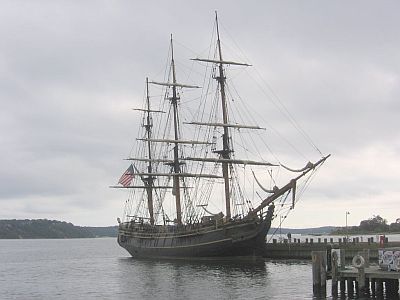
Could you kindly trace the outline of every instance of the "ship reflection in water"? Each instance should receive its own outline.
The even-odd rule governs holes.
[[[294,299],[298,293],[303,294],[302,299],[312,299],[311,264],[307,261],[267,261],[263,259],[253,260],[199,260],[195,261],[173,260],[139,260],[132,258],[120,258],[119,264],[122,271],[121,290],[126,291],[131,290],[137,298],[160,299],[280,299]],[[296,277],[296,284],[289,284],[292,276]]]

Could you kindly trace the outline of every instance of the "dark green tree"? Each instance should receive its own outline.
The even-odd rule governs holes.
[[[400,218],[397,218],[395,223],[391,223],[390,226],[390,231],[393,232],[400,232]]]
[[[387,220],[378,215],[374,216],[368,220],[364,220],[360,222],[360,230],[366,232],[382,232],[389,231],[390,227],[387,223]]]

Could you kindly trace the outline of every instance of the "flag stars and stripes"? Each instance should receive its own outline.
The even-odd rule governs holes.
[[[119,180],[118,183],[125,187],[129,186],[132,181],[132,180],[134,176],[134,171],[132,163],[128,168],[123,174]]]

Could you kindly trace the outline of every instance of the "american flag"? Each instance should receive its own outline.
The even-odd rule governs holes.
[[[129,186],[134,176],[134,171],[132,163],[128,168],[123,174],[119,180],[118,183],[123,184],[121,185],[125,187]]]

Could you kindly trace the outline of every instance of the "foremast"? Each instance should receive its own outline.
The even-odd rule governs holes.
[[[219,64],[219,76],[215,78],[219,83],[221,98],[223,121],[224,125],[228,124],[228,116],[226,100],[225,87],[225,83],[226,79],[224,74],[222,53],[220,39],[217,12],[216,15],[216,22],[217,40],[217,44],[219,56],[220,63]],[[229,166],[227,162],[222,162],[222,173],[224,180],[225,201],[226,209],[226,217],[228,221],[231,218],[230,193],[230,174]],[[224,133],[222,138],[223,142],[223,150],[218,151],[223,159],[230,159],[230,155],[231,151],[229,141],[230,140],[229,133],[229,129],[226,125],[223,128]]]

